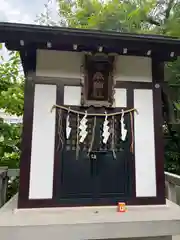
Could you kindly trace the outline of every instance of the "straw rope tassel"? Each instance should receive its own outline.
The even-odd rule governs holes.
[[[58,129],[59,141],[57,146],[57,150],[62,149],[64,145],[63,137],[63,133],[62,120],[62,110],[60,110],[62,109],[58,110]],[[61,149],[60,147],[61,144]]]
[[[134,127],[133,116],[132,112],[130,112],[130,116],[131,128],[131,137],[132,139],[130,149],[131,153],[134,153]]]
[[[78,160],[80,147],[79,146],[79,113],[77,116],[77,126],[76,139],[76,160]]]
[[[95,115],[94,120],[92,132],[92,137],[89,149],[88,150],[88,157],[89,155],[89,154],[92,150],[93,145],[95,136],[96,120],[96,116]]]
[[[115,119],[113,115],[112,117],[112,133],[111,137],[112,135],[111,147],[114,160],[115,158],[116,160],[116,155],[115,151],[114,147],[115,149]]]

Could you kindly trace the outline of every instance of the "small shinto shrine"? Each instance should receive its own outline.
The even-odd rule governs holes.
[[[18,208],[65,207],[84,206],[117,205],[119,201],[131,205],[150,205],[165,204],[164,155],[163,149],[162,116],[162,87],[164,79],[164,61],[174,61],[179,54],[180,41],[173,38],[158,36],[130,34],[113,32],[102,32],[95,30],[88,30],[6,23],[0,23],[0,40],[6,44],[7,49],[19,51],[25,75],[25,93],[23,127],[22,148],[20,171],[20,182]]]

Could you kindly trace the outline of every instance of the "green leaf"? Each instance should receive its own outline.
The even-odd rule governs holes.
[[[0,142],[3,142],[4,140],[4,136],[2,134],[0,137]]]

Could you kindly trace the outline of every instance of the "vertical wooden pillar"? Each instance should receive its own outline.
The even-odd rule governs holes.
[[[153,96],[154,116],[154,121],[155,141],[155,148],[156,168],[156,175],[157,195],[157,202],[160,204],[165,204],[165,186],[164,165],[164,152],[163,133],[163,129],[162,127],[163,123],[162,102],[162,86],[161,86],[164,81],[164,63],[154,56],[152,59],[152,71],[153,91]]]
[[[28,73],[26,79],[25,83],[24,98],[24,107],[23,126],[22,139],[21,148],[20,169],[20,182],[19,191],[18,208],[20,208],[24,206],[28,200],[29,190],[29,183],[30,171],[31,151],[32,130],[33,116],[34,96],[34,87],[33,78],[34,74],[32,73]]]
[[[29,189],[29,179],[30,171],[31,151],[32,131],[33,117],[34,95],[34,83],[36,67],[36,49],[31,47],[32,48],[28,48],[22,52],[20,54],[23,63],[23,67],[25,74],[24,99],[24,106],[23,125],[22,138],[21,147],[20,168],[20,184],[19,189],[18,208],[21,208],[25,206],[27,201],[28,201]]]

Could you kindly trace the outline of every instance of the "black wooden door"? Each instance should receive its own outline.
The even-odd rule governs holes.
[[[118,152],[120,153],[116,153],[116,158],[115,160],[111,153],[103,154],[97,153],[96,167],[97,171],[94,175],[95,180],[94,190],[95,194],[94,197],[98,199],[96,200],[98,201],[102,198],[107,198],[113,202],[114,200],[112,199],[126,200],[128,196],[128,187],[129,183],[128,178],[128,171],[127,167],[128,163],[125,162],[129,160],[128,159],[126,155],[125,152]]]
[[[70,139],[65,141],[63,150],[61,154],[62,155],[61,170],[61,197],[66,198],[78,199],[81,198],[85,199],[86,198],[92,198],[93,186],[92,176],[91,171],[91,163],[89,158],[87,154],[88,148],[88,140],[81,146],[77,141],[77,132],[78,120],[76,115],[72,114],[70,116],[70,124],[72,128]],[[89,129],[91,129],[91,122],[89,122]],[[65,113],[63,117],[66,117]],[[64,128],[65,130],[65,125]]]
[[[72,150],[71,150],[63,153],[62,164],[62,193],[62,197],[69,198],[87,198],[92,197],[93,187],[92,182],[92,178],[90,170],[90,162],[88,158],[87,157],[85,152],[81,153],[80,154],[76,160],[76,151]]]
[[[93,125],[93,118],[88,119],[88,136],[85,142],[77,145],[77,119],[75,115],[71,115],[71,121],[72,131],[70,139],[65,141],[63,150],[61,152],[61,172],[60,176],[61,180],[61,198],[69,199],[71,203],[85,204],[99,205],[100,204],[115,204],[119,201],[123,201],[127,200],[130,194],[129,171],[129,164],[131,161],[130,145],[131,141],[131,135],[130,131],[125,142],[120,141],[121,132],[120,129],[120,118],[115,119],[115,123],[114,132],[109,139],[108,144],[104,145],[102,143],[102,126],[104,119],[102,118],[96,118],[95,136],[93,140],[93,144],[90,149],[92,139]],[[128,116],[125,118],[127,129],[130,130],[130,122]],[[112,146],[112,139],[114,143]]]
[[[98,121],[96,128],[96,138],[94,142],[94,149],[95,149],[94,153],[97,157],[93,160],[95,163],[95,169],[93,173],[94,181],[95,182],[94,187],[94,197],[96,202],[102,202],[111,204],[115,203],[120,200],[125,201],[128,197],[130,193],[129,184],[129,177],[130,171],[129,164],[132,160],[132,156],[130,151],[131,139],[130,122],[128,116],[125,116],[126,127],[128,130],[127,138],[123,143],[121,140],[121,135],[120,120],[118,117],[114,119],[114,130],[109,139],[107,144],[105,145],[102,144],[102,127],[104,119],[100,118]],[[111,120],[110,125],[112,127]]]

